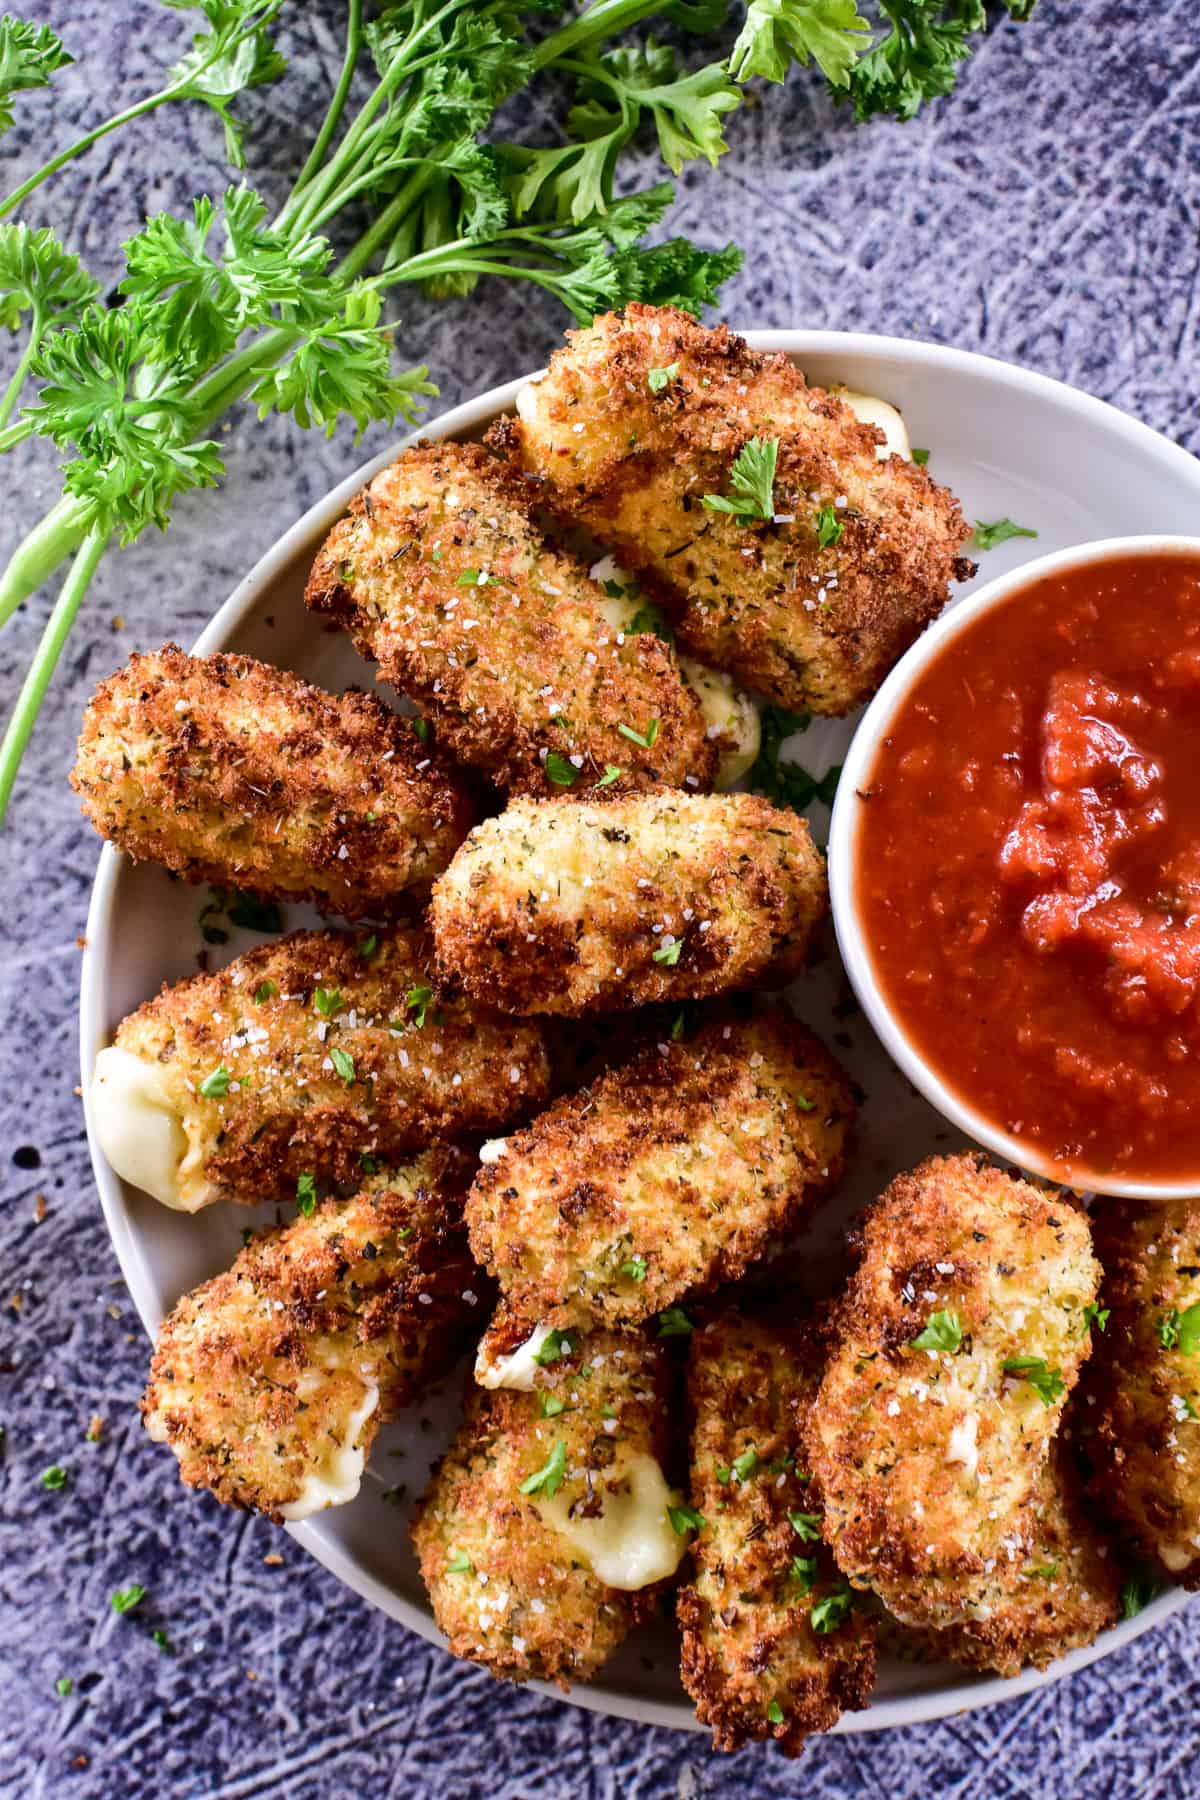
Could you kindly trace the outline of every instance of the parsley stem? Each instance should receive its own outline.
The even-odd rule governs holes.
[[[534,50],[534,67],[540,69],[557,62],[561,56],[591,44],[597,39],[621,32],[661,9],[656,0],[648,4],[646,0],[594,0],[593,4],[569,23],[543,40]]]
[[[186,87],[187,82],[177,82],[137,102],[98,126],[44,164],[12,193],[0,202],[0,221],[13,213],[32,192],[68,164],[91,149],[95,144],[113,131],[171,100]]]
[[[80,605],[107,545],[107,535],[93,528],[87,534],[76,555],[48,621],[29,669],[0,747],[0,823],[5,814],[21,759],[65,641]]]
[[[345,48],[340,77],[321,126],[305,164],[289,196],[276,221],[276,229],[283,231],[307,184],[324,167],[328,150],[344,112],[362,43],[362,0],[349,0]]]
[[[0,428],[6,425],[13,411],[28,374],[33,359],[41,340],[44,324],[40,308],[35,306],[32,312],[28,340],[0,402]]]
[[[0,577],[0,625],[5,624],[18,607],[44,583],[78,547],[84,537],[91,513],[91,502],[66,493],[26,535],[13,551]]]

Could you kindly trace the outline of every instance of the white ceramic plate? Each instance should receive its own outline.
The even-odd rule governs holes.
[[[879,394],[903,410],[914,445],[929,447],[931,472],[958,493],[970,518],[1010,517],[1037,530],[1038,538],[1013,540],[981,558],[981,582],[1037,555],[1086,540],[1123,534],[1196,531],[1200,513],[1200,462],[1112,408],[1048,379],[968,353],[904,340],[828,332],[748,333],[752,345],[791,354],[812,380]],[[107,846],[102,852],[89,915],[81,1001],[81,1052],[85,1095],[95,1054],[124,1015],[168,981],[195,971],[203,890],[182,886],[151,866],[136,867]],[[455,1425],[459,1376],[408,1417],[382,1431],[359,1499],[293,1529],[293,1535],[341,1580],[430,1641],[439,1642],[407,1538],[407,1507],[383,1500],[384,1489],[403,1483],[414,1496]],[[835,1047],[867,1094],[857,1151],[842,1192],[823,1211],[804,1243],[808,1263],[833,1254],[849,1215],[878,1193],[893,1174],[958,1140],[888,1061],[861,1015],[845,1016],[848,991],[830,936],[828,958],[792,991],[797,1010]],[[355,491],[397,453],[394,449],[357,471],[287,532],[223,605],[194,648],[201,653],[236,647],[337,689],[372,677],[343,637],[331,634],[301,606],[302,588],[316,549]],[[193,1218],[169,1211],[118,1181],[97,1148],[89,1112],[88,1125],[96,1178],[113,1242],[139,1315],[152,1334],[179,1295],[233,1261],[243,1228],[266,1214],[222,1205]],[[1013,1697],[1114,1650],[1183,1604],[1184,1593],[1174,1590],[1045,1674],[1030,1672],[1012,1681],[967,1677],[960,1668],[882,1662],[876,1696],[868,1710],[842,1718],[837,1730],[854,1731],[911,1723]],[[614,1715],[683,1728],[696,1724],[678,1683],[674,1638],[664,1627],[635,1636],[593,1686],[574,1689],[576,1703]],[[512,407],[519,380],[453,410],[423,430],[426,437],[479,436],[497,414]],[[794,745],[813,774],[841,761],[855,726],[852,720],[818,722]],[[260,940],[238,933],[222,957]],[[293,908],[289,925],[314,922],[304,909]],[[822,832],[827,818],[818,808],[813,823]]]

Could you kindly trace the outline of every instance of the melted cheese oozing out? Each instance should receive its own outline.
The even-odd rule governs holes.
[[[507,1138],[498,1138],[486,1142],[480,1147],[478,1159],[481,1165],[488,1166],[501,1160],[507,1150]]]
[[[877,397],[842,388],[833,388],[838,396],[863,423],[877,426],[885,434],[886,443],[877,447],[877,458],[884,461],[892,454],[911,461],[911,447],[907,428],[900,412],[889,403]]]
[[[167,1207],[187,1212],[197,1211],[216,1197],[213,1186],[198,1176],[199,1150],[191,1145],[162,1069],[117,1046],[109,1046],[98,1053],[91,1090],[93,1116],[100,1145],[108,1162],[121,1178],[146,1192]]]
[[[668,1487],[657,1460],[643,1452],[630,1457],[622,1472],[627,1487],[618,1492],[605,1491],[602,1512],[598,1517],[570,1517],[570,1499],[563,1490],[548,1500],[539,1500],[538,1509],[546,1521],[591,1568],[599,1580],[609,1587],[632,1592],[673,1575],[684,1554],[686,1540],[671,1527],[667,1507],[678,1504],[679,1496]]]
[[[1194,1559],[1194,1553],[1180,1546],[1160,1542],[1156,1545],[1157,1553],[1167,1569],[1174,1573],[1182,1572]]]
[[[974,1477],[978,1468],[978,1447],[977,1440],[978,1414],[970,1413],[951,1430],[947,1453],[947,1462],[965,1467],[969,1477]]]
[[[681,653],[676,657],[680,674],[698,699],[708,735],[722,738],[715,787],[718,792],[726,791],[748,772],[758,756],[761,740],[759,711],[754,701],[734,683],[732,676]],[[632,591],[620,594],[599,596],[597,603],[612,631],[626,631],[641,603]],[[632,580],[611,557],[605,557],[590,570],[593,580],[602,583],[608,579],[626,585]]]
[[[551,1326],[539,1325],[523,1343],[510,1353],[493,1361],[485,1361],[482,1348],[477,1358],[474,1372],[477,1383],[487,1389],[505,1388],[520,1391],[533,1391],[539,1366],[535,1360],[551,1331]]]
[[[379,1395],[377,1386],[369,1385],[359,1406],[352,1410],[347,1419],[342,1443],[331,1447],[319,1465],[305,1474],[299,1493],[295,1500],[278,1508],[283,1518],[295,1522],[329,1507],[344,1504],[355,1498],[359,1490],[365,1463],[365,1448],[357,1442],[363,1428],[377,1407]]]

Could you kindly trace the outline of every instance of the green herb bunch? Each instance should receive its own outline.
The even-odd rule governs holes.
[[[619,163],[634,141],[651,132],[670,171],[724,154],[726,124],[752,78],[781,82],[792,63],[814,64],[860,119],[882,111],[910,118],[924,99],[947,92],[985,17],[982,0],[879,0],[877,23],[860,16],[855,0],[752,0],[731,20],[729,0],[589,0],[578,12],[550,0],[403,0],[366,12],[363,0],[347,0],[343,64],[303,167],[276,215],[247,181],[238,98],[286,74],[273,34],[285,0],[164,0],[197,16],[195,35],[161,87],[60,151],[0,202],[0,320],[25,340],[0,405],[0,451],[42,436],[62,453],[63,492],[0,572],[0,626],[64,564],[69,566],[0,746],[0,819],[62,647],[103,554],[154,526],[166,528],[177,496],[217,485],[225,472],[214,428],[241,399],[328,433],[346,416],[360,432],[375,421],[415,423],[433,388],[424,365],[395,368],[396,330],[382,312],[389,288],[418,282],[437,300],[463,299],[483,276],[532,282],[556,295],[579,322],[636,298],[700,311],[741,263],[737,248],[701,249],[682,237],[648,245],[674,194],[668,181],[617,197]],[[118,303],[108,306],[84,264],[48,230],[20,218],[41,185],[113,132],[170,103],[206,104],[219,117],[235,178],[220,197],[199,195],[183,214],[157,214],[126,242]],[[12,125],[18,95],[45,87],[73,57],[48,26],[0,17],[0,131]],[[537,148],[496,138],[496,113],[540,80],[566,85],[572,98],[561,143]],[[371,221],[345,248],[345,215]],[[1034,0],[1005,0],[1010,16],[1027,17]],[[701,63],[696,41],[712,37],[717,58]]]

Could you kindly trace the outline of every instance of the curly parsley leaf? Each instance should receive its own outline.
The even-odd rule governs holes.
[[[358,438],[373,421],[394,422],[397,417],[414,426],[422,410],[422,398],[438,391],[427,379],[428,369],[422,365],[398,375],[390,373],[391,331],[379,324],[382,302],[377,290],[360,284],[346,293],[334,314],[322,320],[301,322],[301,342],[278,367],[268,372],[251,392],[262,419],[273,409],[292,414],[303,428],[318,426],[331,437],[342,414],[354,419]]]
[[[853,1591],[847,1582],[843,1581],[832,1592],[815,1602],[810,1612],[810,1621],[814,1629],[823,1634],[828,1634],[840,1628],[849,1616],[853,1606]]]
[[[520,1485],[519,1492],[524,1495],[544,1494],[546,1498],[552,1498],[562,1485],[566,1474],[566,1443],[560,1439],[555,1444],[546,1463],[542,1468],[525,1479]]]
[[[953,1355],[960,1350],[963,1340],[963,1334],[961,1322],[956,1312],[950,1309],[934,1311],[921,1332],[911,1340],[911,1348]]]
[[[750,0],[742,30],[731,52],[729,66],[732,77],[741,83],[755,76],[780,83],[785,77],[791,61],[816,63],[834,88],[846,88],[855,64],[870,42],[870,23],[858,14],[855,0]]]
[[[0,225],[0,322],[11,330],[17,329],[23,312],[32,311],[41,329],[78,316],[99,293],[99,285],[74,254],[66,250],[48,227],[35,231],[22,223]]]
[[[832,807],[842,769],[841,763],[833,765],[821,776],[814,776],[797,763],[783,757],[782,746],[790,736],[806,730],[811,721],[808,714],[797,714],[772,704],[762,708],[760,722],[760,750],[747,776],[751,791],[764,795],[779,805],[804,813],[815,801]]]
[[[1048,1367],[1044,1359],[1030,1356],[1019,1356],[1003,1360],[1002,1366],[1003,1372],[1011,1374],[1028,1383],[1046,1406],[1052,1405],[1065,1392],[1066,1383],[1060,1369]]]
[[[966,548],[988,551],[1011,539],[1018,538],[1036,539],[1039,535],[1036,530],[1020,526],[1007,517],[990,523],[976,521],[975,528]]]
[[[733,462],[730,473],[731,496],[705,495],[701,497],[704,508],[744,518],[773,519],[775,510],[773,487],[776,473],[779,440],[754,437],[745,444]]]
[[[177,97],[196,99],[210,106],[223,122],[227,160],[236,168],[243,168],[245,160],[240,126],[229,111],[231,102],[245,90],[270,83],[284,73],[287,64],[270,38],[270,28],[282,6],[282,0],[165,0],[175,10],[202,11],[210,29],[195,34],[191,48],[169,72]]]
[[[55,32],[45,25],[38,25],[5,13],[0,19],[0,132],[7,131],[15,121],[11,97],[16,93],[48,86],[52,75],[74,61]]]
[[[954,88],[959,64],[971,54],[970,35],[986,28],[987,19],[984,0],[879,0],[887,29],[856,63],[849,76],[848,94],[858,121],[886,112],[906,121],[914,117],[924,102],[946,95]]]

